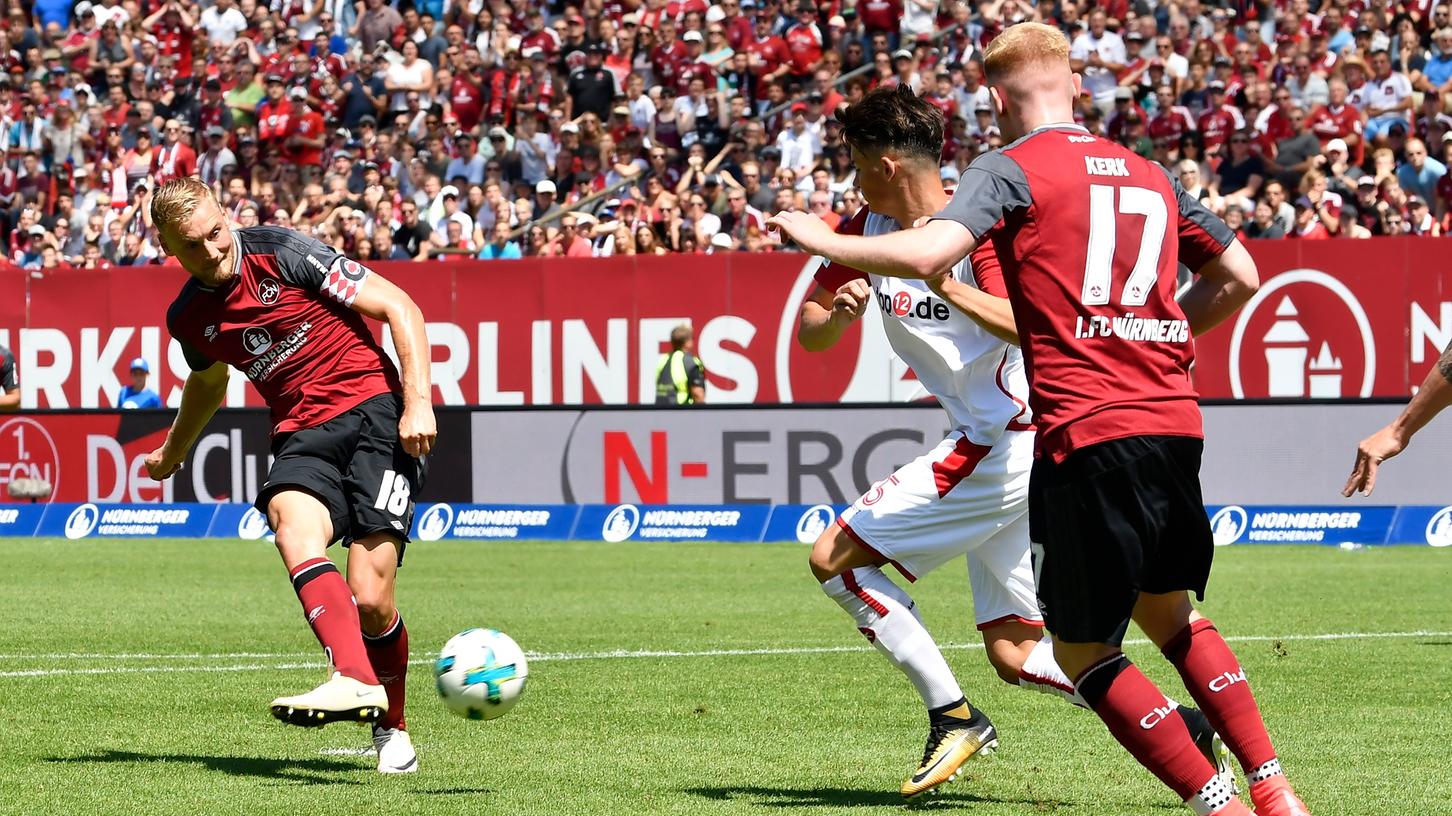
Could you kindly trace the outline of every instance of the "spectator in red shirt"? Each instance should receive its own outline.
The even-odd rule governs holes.
[[[286,87],[284,79],[280,74],[269,74],[266,80],[266,91],[267,99],[258,106],[257,111],[259,151],[264,155],[280,155],[286,152],[285,141],[289,133],[290,119],[293,112],[292,103],[285,98]]]
[[[856,7],[857,13],[867,34],[882,32],[889,34],[889,48],[895,47],[897,35],[903,12],[902,0],[861,0]]]
[[[758,14],[755,20],[755,36],[742,47],[749,54],[749,64],[762,81],[773,81],[785,75],[790,69],[790,52],[784,40],[772,33],[772,25],[770,17],[765,14]]]
[[[1295,202],[1295,231],[1291,237],[1312,240],[1323,240],[1331,238],[1331,234],[1326,228],[1318,214],[1316,207],[1308,197],[1302,196]]]
[[[310,107],[307,91],[300,87],[294,87],[288,92],[293,109],[287,131],[286,144],[290,161],[303,168],[302,178],[309,183],[318,173],[322,164],[323,149],[326,143],[325,126],[322,115]]]
[[[194,175],[197,169],[197,157],[193,148],[181,140],[182,132],[182,123],[175,118],[166,122],[163,128],[163,143],[159,149],[153,152],[152,163],[152,174],[158,185],[176,178]]]
[[[787,30],[784,39],[791,57],[791,75],[801,81],[806,81],[819,66],[823,55],[824,41],[823,36],[816,23],[817,13],[815,6],[805,0],[796,7],[796,23]]]
[[[744,44],[752,40],[755,36],[752,23],[746,16],[740,13],[740,0],[721,0],[719,7],[722,11],[723,15],[721,22],[728,43],[732,49],[737,51],[741,50]]]
[[[1329,98],[1327,104],[1318,106],[1311,111],[1308,120],[1310,126],[1324,145],[1333,139],[1342,139],[1349,146],[1353,163],[1360,164],[1364,157],[1364,146],[1362,138],[1363,121],[1361,112],[1348,102],[1349,90],[1347,84],[1339,78],[1332,78],[1329,83]]]
[[[1225,103],[1224,84],[1213,80],[1207,87],[1207,109],[1199,116],[1198,127],[1203,136],[1203,140],[1206,153],[1213,156],[1222,152],[1221,147],[1227,140],[1230,134],[1244,127],[1244,118],[1238,108]]]
[[[191,77],[193,63],[192,48],[196,25],[192,17],[178,0],[165,0],[155,12],[142,21],[142,26],[155,36],[158,54],[176,58],[178,76],[184,78]]]
[[[1174,104],[1173,88],[1167,84],[1162,84],[1156,90],[1156,114],[1151,119],[1148,126],[1148,135],[1156,144],[1177,145],[1183,133],[1195,131],[1196,123],[1188,108]]]

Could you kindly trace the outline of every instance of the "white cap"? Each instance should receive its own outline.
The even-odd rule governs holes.
[[[539,194],[554,194],[558,191],[553,181],[545,179],[538,182],[536,186],[536,192]]]
[[[294,99],[306,99],[307,95],[306,89],[300,86],[294,86],[288,90],[288,97]]]
[[[699,31],[691,30],[693,31],[688,31],[682,36],[682,40],[686,42],[703,42],[703,37]]]
[[[724,249],[729,249],[732,245],[732,240],[728,233],[717,233],[711,237],[710,242],[711,246]]]
[[[87,0],[81,0],[81,2],[77,3],[74,9],[74,13],[77,18],[84,16],[85,13],[93,9],[93,5]]]
[[[452,185],[445,185],[440,192],[440,199],[451,195],[458,199],[460,194],[458,188]]]
[[[1334,138],[1328,142],[1325,149],[1327,152],[1334,151],[1339,151],[1345,154],[1349,154],[1348,145],[1342,138]]]
[[[573,122],[566,122],[561,128],[561,133],[579,133],[580,130],[577,124]]]
[[[706,10],[705,19],[707,23],[719,22],[725,19],[725,15],[724,11],[719,5],[712,5]]]

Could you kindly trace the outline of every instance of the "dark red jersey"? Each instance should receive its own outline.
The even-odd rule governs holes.
[[[1191,112],[1184,106],[1173,105],[1160,111],[1149,121],[1147,133],[1156,144],[1177,145],[1182,134],[1196,130],[1196,122]]]
[[[1202,436],[1202,422],[1188,370],[1194,354],[1188,324],[1175,299],[1179,262],[1197,270],[1221,254],[1233,239],[1233,232],[1187,193],[1165,169],[1072,124],[1040,129],[1000,150],[985,154],[968,167],[950,204],[937,216],[961,223],[978,238],[994,241],[1021,338],[1041,454],[1059,461],[1079,448],[1113,439],[1139,435]]]
[[[261,226],[234,230],[234,251],[240,259],[239,276],[221,287],[209,289],[193,278],[187,282],[167,313],[168,331],[178,340],[191,368],[200,372],[220,361],[244,372],[271,409],[274,435],[316,426],[377,395],[402,392],[398,371],[372,336],[362,316],[349,308],[372,272],[311,237],[284,228]]]

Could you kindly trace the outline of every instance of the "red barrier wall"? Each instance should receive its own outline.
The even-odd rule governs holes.
[[[812,268],[801,254],[728,255],[491,262],[382,263],[374,266],[415,296],[430,323],[437,400],[446,404],[640,403],[652,401],[654,364],[673,325],[686,320],[697,328],[698,352],[711,372],[710,397],[715,402],[892,401],[916,397],[916,383],[888,353],[879,330],[853,331],[832,352],[812,356],[797,349],[793,337],[798,302],[810,290]],[[1206,398],[1286,396],[1405,396],[1452,337],[1452,286],[1446,270],[1452,239],[1407,238],[1360,241],[1256,242],[1250,246],[1262,269],[1262,292],[1237,318],[1199,341],[1196,378]],[[174,404],[187,367],[164,330],[164,311],[185,279],[178,267],[139,267],[98,272],[72,271],[37,279],[16,270],[0,270],[0,342],[16,351],[25,406],[46,408],[110,406],[132,357],[144,356],[153,363],[153,387]],[[258,404],[238,374],[228,405]]]

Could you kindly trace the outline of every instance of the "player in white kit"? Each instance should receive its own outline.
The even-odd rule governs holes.
[[[929,712],[930,730],[922,761],[901,788],[904,797],[915,797],[953,779],[966,759],[997,747],[998,734],[986,714],[969,704],[909,595],[882,572],[889,563],[910,581],[965,554],[977,619],[990,663],[1005,682],[1058,695],[1082,707],[1068,678],[1055,662],[1038,605],[1028,535],[1028,483],[1035,445],[1026,378],[1014,322],[993,246],[986,244],[934,282],[873,276],[839,265],[823,266],[802,309],[797,341],[810,352],[829,349],[867,309],[879,308],[890,345],[947,412],[955,428],[940,444],[876,484],[819,537],[810,556],[811,569],[825,592],[849,613],[865,636],[913,682]],[[943,141],[943,118],[936,108],[906,90],[881,89],[839,114],[857,169],[857,181],[868,204],[838,230],[876,236],[940,211],[951,197],[941,186],[938,163]],[[1215,760],[1226,759],[1211,728],[1197,710],[1180,709],[1204,748]]]

